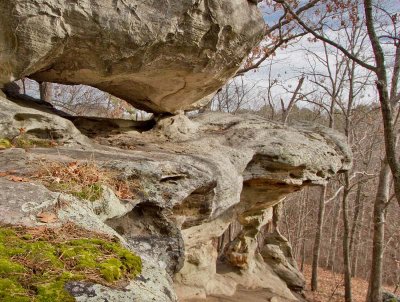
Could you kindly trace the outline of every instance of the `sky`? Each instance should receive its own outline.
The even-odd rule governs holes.
[[[273,63],[271,67],[271,74],[272,78],[277,78],[288,89],[294,90],[302,73],[310,69],[310,65],[307,59],[307,54],[306,49],[323,56],[324,51],[322,42],[309,42],[306,35],[296,43],[285,49],[279,49],[276,53],[273,59]],[[268,84],[266,80],[268,77],[270,66],[269,65],[271,61],[267,60],[262,65],[256,72],[251,71],[245,74],[245,82],[252,86],[256,83],[255,94],[260,94],[265,93],[265,88]],[[378,2],[391,14],[398,13],[400,18],[400,0],[383,0]],[[375,88],[372,84],[362,95],[360,102],[369,103],[376,100]],[[261,4],[260,9],[264,14],[264,18],[267,19],[270,23],[276,21],[278,14],[268,15],[265,12],[265,5]],[[281,96],[284,100],[285,89],[274,88],[274,94],[279,104]],[[393,49],[392,45],[384,45],[385,51],[389,54],[387,64],[389,67],[393,65],[393,61],[389,59],[394,56],[389,53]],[[326,69],[318,60],[315,64],[315,69],[317,72],[326,73]],[[363,45],[367,50],[367,55],[372,58],[372,52],[367,38]],[[305,85],[303,85],[303,90],[308,91],[312,88],[310,82],[305,81]],[[360,76],[365,74],[367,71],[360,67],[357,72]],[[336,33],[327,31],[328,36],[332,36]],[[287,99],[290,96],[286,94]]]

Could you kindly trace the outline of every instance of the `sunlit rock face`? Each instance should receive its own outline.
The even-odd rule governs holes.
[[[249,288],[264,288],[283,301],[297,301],[291,290],[300,291],[304,285],[304,280],[293,259],[289,243],[277,231],[265,237],[261,245],[257,238],[263,227],[273,219],[273,209],[287,195],[300,190],[305,186],[322,184],[339,172],[349,169],[351,164],[351,153],[344,137],[330,129],[313,125],[290,127],[268,121],[256,115],[233,115],[213,112],[189,118],[183,114],[160,118],[145,130],[138,122],[65,116],[61,117],[50,107],[29,98],[10,100],[0,95],[0,138],[21,136],[20,129],[24,129],[23,137],[28,141],[52,141],[48,148],[10,149],[0,151],[0,172],[9,171],[27,177],[38,169],[38,164],[46,162],[92,163],[132,188],[129,195],[117,195],[110,186],[96,201],[83,201],[70,194],[50,191],[32,177],[21,183],[0,177],[0,209],[3,214],[0,218],[0,223],[37,225],[36,216],[42,211],[51,211],[58,214],[57,224],[70,221],[89,229],[104,232],[121,239],[144,260],[144,272],[140,279],[132,280],[122,292],[97,286],[93,289],[98,300],[92,300],[85,296],[79,297],[76,301],[98,301],[106,298],[112,301],[156,301],[169,302],[184,301],[191,298],[205,298],[210,295],[233,295],[238,286]],[[222,252],[216,247],[216,242],[233,222],[241,227],[232,235]]]
[[[85,84],[93,86],[122,98],[138,108],[154,112],[170,112],[195,107],[197,103],[217,90],[235,73],[249,52],[261,40],[264,23],[256,5],[249,0],[82,0],[78,1],[40,0],[12,0],[0,2],[0,85],[27,76],[40,81],[56,82],[67,84]]]

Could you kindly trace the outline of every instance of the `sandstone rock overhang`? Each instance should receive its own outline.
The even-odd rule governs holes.
[[[86,84],[110,93],[127,101],[137,108],[152,112],[168,112],[173,113],[178,110],[193,108],[218,89],[236,72],[252,48],[261,40],[264,26],[262,17],[254,1],[240,0],[94,0],[69,1],[10,0],[0,2],[0,86],[13,80],[25,77],[30,77],[36,80],[69,84]]]
[[[71,221],[86,228],[119,237],[143,259],[143,274],[122,291],[107,288],[94,284],[89,287],[98,300],[106,297],[113,301],[155,301],[176,302],[171,276],[180,299],[213,295],[233,295],[239,284],[248,288],[266,288],[285,301],[296,300],[289,289],[302,290],[304,283],[291,254],[289,243],[277,233],[269,235],[259,249],[258,234],[273,217],[273,208],[288,195],[310,185],[323,184],[337,173],[347,170],[351,167],[351,151],[344,137],[333,130],[315,125],[300,125],[290,128],[255,115],[233,115],[216,112],[198,115],[190,119],[184,114],[160,118],[151,130],[136,129],[134,122],[118,120],[98,120],[83,117],[72,120],[59,116],[57,111],[31,99],[6,99],[0,94],[0,138],[9,143],[0,154],[0,202],[0,223],[40,226],[37,215],[43,212],[57,213],[57,225]],[[91,163],[129,185],[131,195],[117,195],[106,181],[99,200],[88,202],[66,192],[51,192],[52,187],[45,187],[34,175],[42,165],[46,168],[64,163],[77,164]],[[214,242],[228,232],[232,222],[238,226],[224,249],[218,251]],[[18,138],[30,142],[28,149],[12,148],[11,142],[17,146]],[[222,274],[217,265],[219,255],[224,257],[224,270]],[[19,176],[25,177],[25,182],[17,182]],[[77,301],[87,301],[83,294]]]

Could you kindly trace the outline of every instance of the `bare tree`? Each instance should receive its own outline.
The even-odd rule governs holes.
[[[313,251],[312,275],[311,283],[311,287],[312,291],[314,291],[318,290],[318,271],[320,252],[320,247],[323,228],[324,217],[325,211],[325,203],[326,189],[326,185],[322,186],[321,185],[321,189],[319,205],[318,219],[316,232]]]

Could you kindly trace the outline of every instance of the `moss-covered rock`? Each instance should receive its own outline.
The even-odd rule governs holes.
[[[0,138],[0,150],[8,149],[9,148],[13,147],[27,149],[39,147],[42,148],[50,148],[58,145],[55,141],[46,139],[31,138],[23,135],[24,136],[19,136],[11,140],[12,139],[4,138]]]
[[[50,148],[58,145],[57,144],[56,142],[51,140],[45,139],[32,138],[27,136],[20,136],[16,138],[15,138],[12,143],[14,147],[26,149],[39,147],[37,148]]]
[[[90,233],[75,226],[69,225],[58,230],[42,228],[30,229],[19,227],[0,227],[0,301],[7,302],[41,302],[60,301],[67,302],[76,300],[65,290],[65,283],[78,280],[109,285],[118,286],[118,282],[134,278],[141,272],[141,259],[114,240],[102,235]]]
[[[12,145],[9,139],[0,138],[0,150],[5,149],[11,148],[12,146]]]

